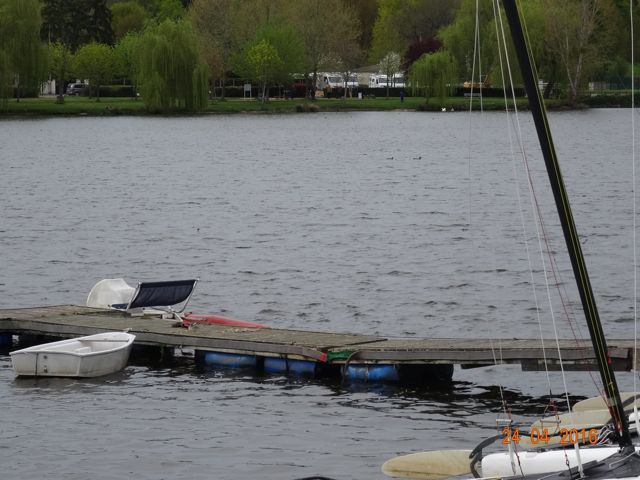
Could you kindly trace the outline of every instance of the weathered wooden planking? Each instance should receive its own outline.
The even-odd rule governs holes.
[[[0,331],[18,334],[25,333],[40,334],[65,337],[87,335],[104,331],[115,331],[129,329],[130,333],[136,334],[136,343],[177,347],[187,347],[208,350],[220,350],[250,352],[258,354],[297,355],[317,359],[324,359],[328,350],[332,348],[344,349],[363,343],[380,340],[382,338],[374,336],[265,328],[259,329],[217,325],[198,325],[190,329],[174,327],[175,321],[149,317],[131,316],[122,312],[70,305],[19,309],[13,310],[0,310]]]
[[[206,350],[254,353],[260,355],[295,355],[323,361],[327,359],[335,363],[354,362],[379,362],[483,365],[496,363],[521,363],[525,370],[540,370],[545,355],[550,365],[555,365],[560,357],[555,341],[545,340],[545,352],[541,347],[541,340],[515,339],[465,339],[443,338],[419,339],[387,339],[376,336],[266,328],[258,329],[216,325],[199,325],[190,329],[173,327],[174,321],[148,317],[131,316],[122,312],[70,305],[0,310],[0,331],[18,334],[26,333],[65,337],[88,335],[104,331],[129,329],[136,336],[136,343],[174,347],[185,347]],[[592,368],[594,356],[591,346],[585,341],[561,340],[560,345],[563,362],[578,369]],[[610,340],[609,353],[616,369],[629,370],[633,362],[633,340]]]
[[[544,369],[543,361],[545,357],[552,370],[562,357],[563,364],[578,366],[567,368],[575,370],[594,369],[595,354],[589,342],[563,339],[559,341],[560,353],[555,341],[545,340],[545,347],[543,351],[540,340],[518,339],[469,339],[433,338],[431,339],[395,339],[379,341],[360,345],[344,350],[331,349],[328,356],[338,363],[345,361],[383,361],[413,363],[458,363],[464,365],[485,365],[497,363],[520,363],[528,370]],[[609,354],[617,370],[627,370],[631,369],[633,348],[625,340],[611,340],[608,345]]]

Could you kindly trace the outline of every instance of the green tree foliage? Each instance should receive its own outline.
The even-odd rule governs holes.
[[[11,35],[10,27],[12,19],[8,15],[9,8],[6,1],[0,0],[0,111],[4,111],[7,107],[8,99],[10,95],[12,75],[11,74],[11,66],[8,49],[8,41]]]
[[[160,23],[165,20],[169,19],[176,20],[182,18],[185,13],[183,6],[183,2],[179,0],[137,0],[145,9],[150,17],[156,20],[156,22]],[[185,1],[184,4],[185,5],[191,2]]]
[[[358,20],[361,30],[358,40],[361,52],[368,51],[371,46],[373,35],[373,28],[378,12],[378,0],[345,0],[345,5],[354,11]]]
[[[338,40],[333,42],[332,49],[334,59],[334,63],[331,68],[340,72],[345,83],[349,81],[351,74],[361,65],[364,58],[364,52],[360,46],[359,37],[360,28],[355,28],[352,22],[342,22],[336,26],[335,36]],[[347,4],[345,8],[350,10],[347,17],[359,23],[357,11]]]
[[[187,18],[194,26],[201,40],[201,46],[212,78],[221,84],[221,97],[225,97],[225,85],[228,73],[231,67],[232,58],[241,50],[242,46],[247,39],[240,39],[240,29],[236,27],[240,18],[240,4],[235,0],[193,0],[188,11]]]
[[[57,103],[64,103],[64,83],[71,73],[74,59],[73,55],[68,47],[60,42],[49,44],[49,52],[51,75],[56,81],[57,90]]]
[[[141,31],[145,23],[149,17],[144,8],[136,0],[131,0],[113,4],[110,8],[112,13],[112,25],[115,38],[117,42],[128,33]]]
[[[114,75],[116,65],[113,47],[107,45],[93,42],[82,46],[78,51],[75,57],[75,70],[79,78],[87,79],[93,91],[96,92],[96,101],[100,101],[100,86],[106,84],[111,81]]]
[[[9,60],[8,54],[5,49],[0,48],[0,111],[6,110],[8,103],[8,99],[10,95],[11,87],[11,76],[10,72],[11,68]]]
[[[283,14],[297,31],[298,35],[304,46],[305,58],[305,73],[311,74],[311,83],[315,86],[318,72],[330,68],[337,68],[339,57],[339,46],[347,42],[354,42],[360,35],[361,31],[358,19],[355,11],[347,6],[343,0],[298,0],[283,8]]]
[[[180,0],[160,0],[158,4],[158,9],[157,13],[155,17],[158,22],[161,22],[165,20],[179,20],[185,15],[185,11]]]
[[[371,49],[369,52],[369,60],[375,63],[379,62],[389,51],[404,51],[407,46],[406,42],[402,37],[394,24],[394,19],[399,13],[405,0],[380,0],[379,4],[378,13],[373,29],[373,35]]]
[[[155,111],[168,111],[178,109],[194,111],[203,109],[207,103],[208,79],[207,68],[200,50],[198,40],[191,25],[184,21],[165,20],[162,24],[149,26],[141,36],[138,48],[138,66],[140,89],[144,101],[148,109]]]
[[[438,0],[381,0],[380,6],[373,32],[373,39],[370,57],[372,61],[377,62],[389,51],[396,51],[404,53],[412,44],[434,38],[440,29],[450,23],[456,10],[459,0],[442,1]]]
[[[478,3],[480,8],[477,17],[478,22],[479,38],[478,46],[474,49],[476,26],[476,0],[462,0],[452,23],[441,30],[439,36],[442,40],[446,50],[456,59],[458,70],[464,81],[476,80],[479,75],[492,77],[499,65],[499,60],[496,36],[496,24],[492,2],[483,1]],[[472,75],[476,75],[476,79],[472,79]],[[474,59],[474,50],[477,54]]]
[[[290,81],[292,74],[303,70],[304,49],[302,45],[298,40],[298,33],[290,26],[278,24],[269,24],[261,29],[256,35],[256,39],[266,41],[275,49],[280,60],[274,66],[272,81],[280,83],[286,83]]]
[[[48,58],[46,48],[40,40],[39,35],[41,24],[41,3],[37,0],[0,0],[0,11],[2,18],[0,22],[0,69],[0,80],[2,80],[4,93],[3,98],[7,99],[12,81],[16,87],[16,95],[18,102],[26,89],[38,91],[40,83],[46,78]]]
[[[436,52],[422,55],[412,66],[409,72],[409,78],[412,88],[415,92],[421,91],[425,97],[426,103],[432,97],[436,97],[443,101],[445,96],[451,95],[452,86],[456,84],[457,74],[456,62],[449,52],[443,50]]]
[[[270,83],[285,84],[291,82],[293,74],[301,72],[304,67],[304,51],[302,46],[297,40],[297,32],[290,26],[278,24],[270,24],[259,30],[254,39],[246,44],[241,53],[234,60],[235,70],[241,76],[249,80],[256,81],[260,84],[262,93],[261,97],[264,103],[268,95],[267,88]]]
[[[112,18],[111,11],[106,4],[106,0],[85,0],[86,15],[87,20],[86,31],[86,41],[83,43],[93,42],[106,44],[110,45],[114,45],[114,35],[111,24]]]
[[[261,39],[249,46],[245,55],[245,63],[247,67],[247,72],[250,79],[258,81],[261,86],[261,102],[264,103],[267,97],[267,85],[275,79],[277,71],[281,70],[283,66],[283,62],[278,53],[277,49],[265,39]]]
[[[71,47],[73,51],[77,50],[78,44],[77,33],[73,31],[73,26],[74,20],[82,14],[73,9],[79,5],[73,0],[44,0],[44,4],[42,12],[43,20],[41,31],[41,38],[45,41],[51,43],[60,42]]]
[[[527,25],[528,37],[538,72],[547,82],[546,97],[558,83],[566,87],[561,89],[570,102],[575,102],[587,81],[623,73],[627,62],[628,28],[618,0],[530,0],[522,3],[523,16]],[[454,57],[463,80],[477,82],[480,76],[489,78],[493,84],[501,83],[500,61],[493,5],[489,2],[479,2],[478,23],[479,30],[478,43],[474,45],[474,33],[476,29],[476,0],[462,0],[452,23],[441,30],[439,35],[445,47]],[[514,58],[509,33],[506,32],[511,66],[518,65]],[[514,68],[514,79],[517,84],[520,76],[518,68]],[[471,79],[473,71],[476,78]]]
[[[282,10],[287,1],[283,0],[276,2],[269,0],[193,0],[189,6],[187,18],[194,26],[201,40],[201,46],[213,80],[221,85],[221,98],[225,97],[225,85],[228,73],[238,62],[238,58],[245,47],[256,39],[257,32],[268,24],[282,24]]]
[[[132,94],[137,100],[138,70],[139,66],[137,56],[140,38],[139,34],[130,32],[120,39],[114,48],[115,60],[115,71],[117,76],[130,79],[133,85]]]
[[[80,46],[92,42],[103,43],[112,45],[114,41],[114,36],[111,24],[111,11],[106,5],[106,0],[44,0],[43,17],[41,32],[41,38],[50,43],[60,42],[68,46],[72,52],[76,52]]]
[[[612,0],[569,0],[562,2],[542,0],[544,10],[545,42],[548,51],[564,75],[564,79],[567,83],[567,96],[570,102],[576,102],[581,88],[587,80],[594,75],[604,77],[610,71],[614,70],[621,61],[627,63],[616,53],[620,50],[624,51],[623,45],[629,41],[625,34],[626,30],[619,10]]]

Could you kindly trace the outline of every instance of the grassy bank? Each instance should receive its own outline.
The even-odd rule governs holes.
[[[449,97],[442,102],[432,98],[427,105],[422,97],[406,97],[403,102],[398,98],[380,98],[350,99],[333,99],[319,98],[313,105],[303,99],[273,99],[263,104],[254,99],[242,99],[212,100],[203,114],[258,113],[289,113],[299,111],[318,111],[322,112],[345,111],[433,110],[439,111],[443,107],[449,110],[463,111],[469,109],[469,99],[461,97]],[[103,98],[98,102],[95,98],[81,97],[66,97],[63,104],[57,103],[55,97],[46,97],[21,99],[18,103],[15,99],[9,100],[6,112],[0,113],[0,116],[65,116],[89,115],[94,116],[121,115],[149,115],[142,100],[127,98]],[[484,98],[482,107],[488,110],[504,109],[503,99],[498,98]],[[480,100],[474,99],[474,109],[480,109]],[[522,106],[526,101],[522,100]]]

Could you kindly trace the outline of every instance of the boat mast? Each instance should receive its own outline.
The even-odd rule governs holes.
[[[503,0],[503,3],[524,82],[530,108],[532,112],[561,224],[578,288],[605,393],[618,438],[620,448],[633,447],[629,431],[628,421],[622,405],[620,394],[609,357],[605,338],[574,221],[551,135],[543,102],[538,89],[538,82],[529,47],[524,34],[516,0]]]

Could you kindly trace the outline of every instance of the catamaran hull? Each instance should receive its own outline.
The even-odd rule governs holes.
[[[512,459],[508,452],[497,453],[486,455],[482,460],[482,477],[504,477],[518,475],[532,475],[567,470],[567,460],[572,468],[578,466],[576,452],[573,448],[545,451],[522,451],[513,457],[514,471],[512,465]],[[583,465],[593,461],[602,461],[619,451],[619,447],[614,446],[610,447],[599,446],[595,447],[580,447],[580,457]]]
[[[111,332],[49,343],[10,352],[14,371],[18,376],[75,377],[96,377],[110,374],[123,369],[127,363],[135,336],[124,332]]]

